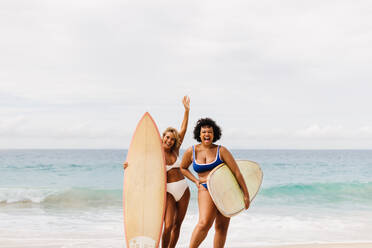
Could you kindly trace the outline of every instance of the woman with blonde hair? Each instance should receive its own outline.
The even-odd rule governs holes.
[[[187,129],[189,116],[190,104],[190,98],[185,95],[182,102],[185,109],[183,120],[179,131],[173,127],[169,127],[162,133],[162,146],[165,156],[167,175],[167,188],[166,209],[164,223],[164,228],[162,238],[162,248],[173,248],[175,247],[179,237],[180,229],[186,213],[190,198],[190,191],[185,178],[180,170],[179,151]],[[129,165],[126,161],[124,164],[124,169]]]

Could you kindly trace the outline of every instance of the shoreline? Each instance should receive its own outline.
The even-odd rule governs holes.
[[[372,248],[372,242],[351,242],[339,243],[335,242],[333,243],[315,243],[297,244],[277,245],[252,246],[248,248]]]
[[[40,238],[30,239],[6,239],[0,239],[1,247],[5,248],[61,248],[65,247],[76,248],[101,247],[107,245],[113,248],[116,247],[125,247],[124,243],[124,239],[109,239],[104,238],[100,239],[89,239],[71,238],[49,239]],[[231,246],[228,244],[226,244],[225,248],[372,248],[372,242],[354,242],[340,243],[334,242],[336,243],[310,243],[290,244],[282,245],[284,244],[272,245],[249,245],[245,246],[243,245]],[[199,246],[202,248],[207,248],[206,244]],[[176,246],[182,248],[185,246]]]

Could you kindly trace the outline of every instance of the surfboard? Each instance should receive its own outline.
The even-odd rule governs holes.
[[[234,175],[226,164],[221,164],[210,172],[207,179],[207,184],[209,192],[218,210],[226,217],[231,217],[241,212],[244,208],[244,195]],[[244,179],[248,190],[251,202],[252,202],[259,190],[263,179],[263,173],[258,163],[246,160],[238,160],[236,161]]]
[[[124,224],[126,243],[128,248],[151,248],[158,247],[160,239],[165,211],[166,191],[166,174],[164,152],[163,154],[162,143],[158,129],[150,114],[146,112],[141,119],[138,124],[132,138],[127,157],[128,166],[124,172],[123,197]]]

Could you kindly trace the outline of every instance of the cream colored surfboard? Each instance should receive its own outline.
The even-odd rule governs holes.
[[[132,248],[151,248],[158,247],[161,233],[165,209],[166,191],[166,178],[165,161],[162,147],[162,143],[158,129],[154,121],[151,117],[149,113],[145,113],[139,122],[132,138],[127,157],[128,166],[125,170],[124,175],[123,200],[124,216],[124,225],[127,247]]]
[[[208,190],[218,210],[226,217],[231,217],[241,212],[244,208],[244,204],[243,193],[237,181],[228,166],[224,164],[221,164],[210,172],[207,181]],[[238,166],[244,178],[250,197],[250,201],[252,201],[258,192],[262,182],[263,174],[259,165],[253,161],[243,160],[237,160]]]

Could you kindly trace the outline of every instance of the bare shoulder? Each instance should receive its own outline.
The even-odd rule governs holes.
[[[223,153],[230,153],[230,151],[225,147],[221,145],[220,148],[220,152]]]
[[[222,146],[220,148],[220,155],[222,159],[226,162],[229,162],[230,160],[230,164],[233,159],[234,161],[233,155],[231,153],[226,147]]]
[[[189,148],[188,147],[184,153],[184,155],[188,154],[192,154],[193,149],[191,145]]]
[[[190,164],[192,160],[192,155],[193,155],[192,151],[192,147],[189,147],[184,153],[182,157],[182,159],[180,167],[184,169],[188,168],[188,167]]]

